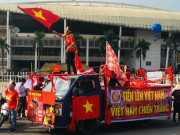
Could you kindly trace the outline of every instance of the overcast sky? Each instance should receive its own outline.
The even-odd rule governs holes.
[[[93,0],[96,1],[105,1],[116,2],[123,3],[134,4],[148,6],[158,8],[169,10],[174,11],[180,12],[180,0]],[[42,1],[40,0],[0,0],[1,3],[8,3],[21,2],[38,1]],[[94,1],[92,0],[87,0],[90,1]],[[86,0],[82,0],[84,1]]]
[[[166,9],[168,10],[180,12],[180,0],[114,0],[112,1],[123,3],[128,3],[140,5],[143,5],[157,8]]]

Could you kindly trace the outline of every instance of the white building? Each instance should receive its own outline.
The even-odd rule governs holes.
[[[41,65],[45,62],[65,62],[65,58],[64,49],[65,45],[63,39],[56,36],[49,31],[41,24],[18,9],[17,6],[24,8],[40,7],[51,11],[60,16],[60,20],[52,26],[53,30],[63,33],[67,25],[71,26],[73,28],[73,32],[79,32],[83,38],[83,40],[76,40],[79,47],[79,53],[82,63],[85,63],[90,66],[96,66],[105,63],[105,49],[103,54],[99,50],[99,45],[98,38],[103,35],[104,30],[108,30],[113,29],[116,34],[120,37],[120,41],[115,41],[115,44],[121,48],[115,51],[119,56],[121,64],[127,64],[131,69],[139,67],[139,60],[136,59],[134,48],[137,40],[143,38],[151,43],[146,59],[142,61],[142,68],[157,68],[164,67],[165,65],[166,48],[164,48],[164,39],[167,38],[169,31],[176,30],[180,30],[180,13],[141,6],[136,7],[122,7],[123,4],[102,2],[87,2],[87,5],[80,5],[84,2],[74,2],[78,5],[65,5],[62,3],[57,4],[58,2],[51,3],[46,1],[47,2],[43,2],[20,4],[1,4],[0,9],[0,35],[5,37],[8,35],[8,42],[11,46],[10,52],[5,59],[5,68],[10,69],[20,68],[24,69],[28,68],[30,70],[32,64],[34,64],[34,52],[32,46],[33,38],[35,30],[44,30],[47,34],[43,41],[44,43],[44,49],[41,55]],[[155,40],[155,34],[151,30],[151,26],[156,23],[160,23],[162,26],[162,31],[158,33],[161,39]],[[8,34],[9,29],[14,27],[18,27],[20,31],[17,36]],[[97,4],[101,4],[101,6],[93,5],[93,3]],[[133,6],[128,4],[124,6]],[[169,64],[173,61],[170,59]],[[115,5],[114,7],[108,5]],[[1,68],[1,61],[0,66]]]

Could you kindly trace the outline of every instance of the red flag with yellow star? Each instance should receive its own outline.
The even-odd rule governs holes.
[[[52,69],[53,73],[56,72],[60,72],[61,68],[60,66],[52,65]]]
[[[94,95],[96,96],[86,96],[76,97],[72,100],[74,100],[73,103],[75,103],[75,115],[74,113],[75,117],[75,120],[84,120],[88,119],[99,118],[100,116],[100,108],[99,95]]]
[[[18,8],[35,19],[41,23],[49,29],[50,29],[51,25],[56,22],[57,22],[60,17],[54,14],[50,11],[40,8],[22,8],[18,7]]]

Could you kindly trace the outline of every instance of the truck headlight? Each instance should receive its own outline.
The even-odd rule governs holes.
[[[59,116],[62,116],[62,104],[59,104],[55,105],[55,114]]]

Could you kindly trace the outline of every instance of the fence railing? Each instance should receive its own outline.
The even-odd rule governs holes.
[[[15,76],[14,72],[7,72],[7,73],[6,75],[2,75],[1,73],[0,78],[0,93],[4,92],[8,87],[8,84],[12,81],[17,82],[15,83],[20,82],[20,81],[21,78],[25,78],[27,80],[29,79],[28,75],[32,74],[29,72],[18,72]],[[174,74],[174,78],[173,83],[176,84],[180,83],[180,74],[176,74],[175,76]],[[170,80],[165,80],[161,81],[162,84],[166,84],[167,83],[168,85],[169,81]]]
[[[21,78],[25,78],[27,80],[28,79],[28,75],[30,75],[30,72],[19,72],[16,74],[13,73],[15,72],[7,72],[5,75],[1,74],[0,77],[0,93],[4,92],[7,88],[9,83],[12,81],[17,82],[15,83],[20,82]]]

